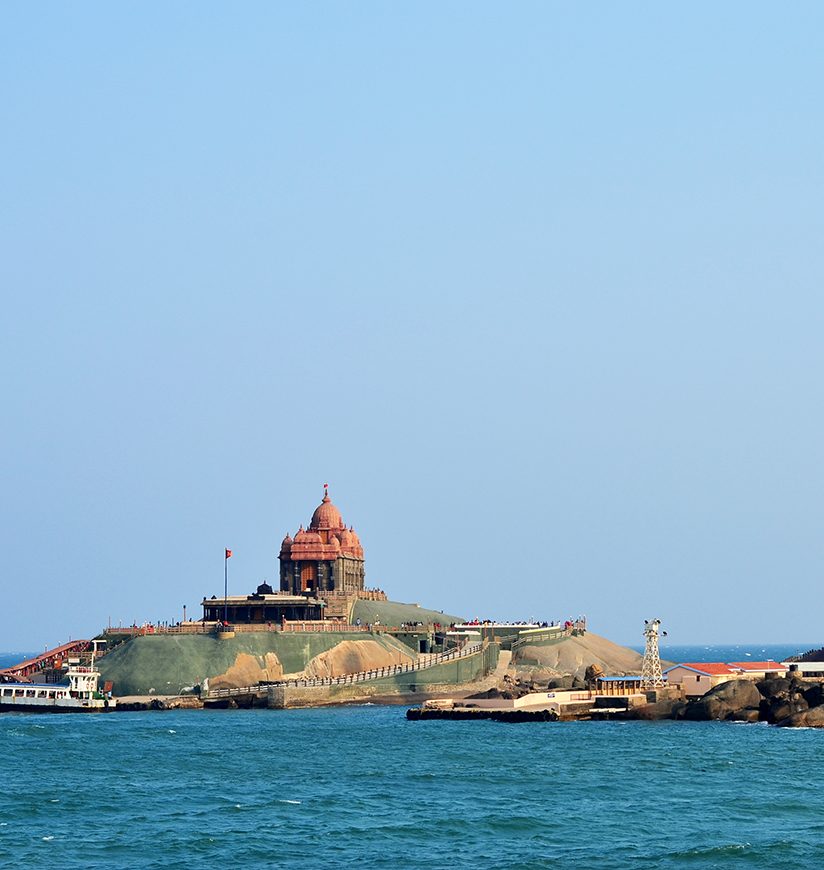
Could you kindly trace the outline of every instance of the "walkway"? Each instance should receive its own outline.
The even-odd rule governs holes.
[[[276,681],[251,686],[211,690],[203,696],[203,700],[209,700],[267,693],[270,686],[278,686],[304,688],[325,686],[346,685],[364,682],[416,671],[421,671],[448,662],[480,653],[485,647],[485,643],[475,643],[442,654],[421,654],[416,662],[399,665],[393,665],[362,672],[357,672],[336,677],[331,677],[308,679],[292,679]]]
[[[62,668],[63,660],[70,656],[76,656],[90,649],[90,640],[76,640],[68,642],[37,656],[5,669],[0,669],[0,675],[13,678],[28,677],[43,671]]]

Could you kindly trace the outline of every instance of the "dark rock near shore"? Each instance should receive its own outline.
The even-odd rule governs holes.
[[[776,678],[759,681],[756,685],[763,698],[760,704],[760,720],[775,723],[797,713],[802,712],[812,706],[817,706],[822,703],[822,694],[820,684],[806,684],[796,678]]]
[[[784,678],[772,678],[759,681],[755,684],[757,689],[765,699],[781,698],[788,699],[792,680]]]
[[[189,696],[174,696],[154,698],[141,698],[129,700],[118,699],[117,706],[113,709],[117,712],[128,712],[152,710],[193,709],[203,708],[203,704],[197,696],[191,695]]]
[[[810,708],[821,706],[824,702],[824,687],[821,683],[817,683],[802,690],[803,696]]]
[[[637,720],[648,720],[677,719],[681,717],[687,705],[686,702],[678,700],[662,699],[655,702],[629,708],[624,716],[622,713],[622,718]]]
[[[762,702],[762,706],[761,711],[763,720],[771,723],[775,723],[792,715],[809,709],[809,705],[802,694],[799,693],[795,696],[787,698],[776,698]]]
[[[730,680],[717,685],[700,698],[689,703],[683,712],[683,718],[693,721],[723,720],[732,719],[734,715],[746,710],[754,710],[757,718],[762,698],[761,694],[755,684],[747,680]],[[747,718],[753,714],[747,713]]]
[[[727,717],[729,721],[756,723],[761,721],[759,708],[745,708],[744,709],[735,711]]]
[[[813,708],[797,712],[784,719],[775,723],[781,727],[801,727],[824,728],[824,706],[818,706]]]
[[[567,690],[572,689],[574,679],[572,675],[564,675],[549,680],[547,684],[547,690]]]
[[[789,679],[781,678],[766,679],[755,683],[745,680],[732,680],[719,684],[700,698],[690,701],[684,709],[675,713],[675,717],[693,721],[726,720],[730,721],[753,722],[761,721],[788,726],[824,727],[824,688],[821,683],[809,683],[794,677]]]
[[[494,687],[484,691],[472,694],[466,696],[466,700],[479,699],[500,699],[502,695],[501,691]]]

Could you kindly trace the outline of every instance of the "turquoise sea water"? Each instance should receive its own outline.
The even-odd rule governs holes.
[[[3,715],[0,724],[0,866],[7,868],[306,867],[433,867],[544,868],[572,861],[580,867],[716,867],[813,868],[824,860],[824,732],[717,723],[580,723],[406,722],[403,707],[363,706],[289,711],[182,711],[96,715]]]
[[[824,732],[722,723],[580,723],[406,722],[404,707],[361,706],[289,711],[185,711],[75,715],[0,715],[0,867],[9,868],[353,867],[368,868],[420,867],[545,868],[574,864],[581,868],[633,867],[650,868],[818,868],[824,860]]]

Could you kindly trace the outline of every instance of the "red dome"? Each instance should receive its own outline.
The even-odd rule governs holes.
[[[343,521],[340,512],[331,502],[327,494],[325,495],[322,502],[314,512],[310,524],[309,528],[315,530],[324,530],[339,529],[343,527]]]

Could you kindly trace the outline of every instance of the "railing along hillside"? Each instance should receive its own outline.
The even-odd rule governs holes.
[[[427,633],[433,629],[431,625],[411,626],[394,626],[363,623],[359,625],[331,620],[322,621],[293,621],[246,624],[242,623],[229,624],[224,630],[237,633],[252,632],[323,633],[345,632],[350,633],[379,633],[414,632]],[[131,637],[151,635],[210,634],[220,630],[217,623],[194,622],[177,625],[150,625],[123,627],[107,627],[101,634]]]
[[[511,647],[513,654],[518,650],[530,644],[538,643],[574,636],[579,636],[586,633],[586,619],[580,619],[562,626],[553,626],[538,630],[530,630],[521,634],[517,640],[513,642]]]
[[[485,648],[486,643],[475,643],[441,654],[424,654],[416,662],[389,666],[339,676],[305,679],[292,679],[269,682],[252,686],[211,690],[205,695],[205,699],[226,698],[268,691],[269,686],[278,686],[304,688],[346,685],[359,683],[416,671],[422,671],[438,665],[477,654]]]

